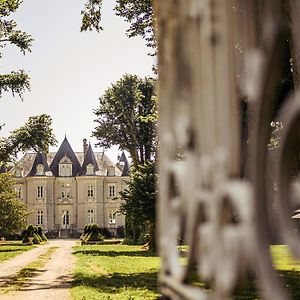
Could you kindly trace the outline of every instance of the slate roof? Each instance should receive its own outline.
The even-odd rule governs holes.
[[[47,155],[43,153],[38,152],[36,155],[30,171],[29,172],[26,176],[35,176],[37,171],[37,165],[42,164],[44,167],[44,172],[49,172],[50,170],[49,166],[47,162]]]
[[[93,151],[91,145],[89,145],[83,162],[81,169],[79,173],[80,176],[82,176],[86,175],[87,169],[87,165],[92,164],[94,167],[94,172],[99,171],[99,168]]]
[[[59,149],[53,159],[50,166],[50,169],[53,175],[53,176],[57,177],[58,175],[58,165],[61,159],[65,156],[67,156],[71,161],[73,166],[72,167],[72,176],[76,176],[79,172],[81,168],[81,166],[77,158],[68,141],[66,137],[65,137]]]
[[[7,171],[7,169],[5,165],[3,163],[0,167],[0,175],[2,173],[6,173]]]
[[[123,150],[120,157],[118,163],[119,169],[120,169],[122,173],[121,176],[127,176],[129,175],[130,167],[129,163],[125,154]]]
[[[72,176],[84,176],[86,173],[86,164],[87,166],[91,161],[95,167],[95,176],[107,176],[107,171],[111,166],[115,166],[115,176],[122,176],[122,171],[117,167],[116,167],[104,152],[94,152],[90,146],[90,153],[85,156],[83,152],[74,152],[71,147],[68,141],[65,139],[57,152],[51,152],[44,154],[43,163],[45,163],[45,157],[47,160],[47,164],[51,171],[53,176],[58,176],[58,164],[61,158],[65,156],[69,157],[73,164],[73,172]],[[13,176],[18,168],[22,169],[22,176],[35,176],[36,171],[36,167],[39,161],[35,162],[38,155],[38,153],[33,153],[27,152],[17,163],[10,171]],[[45,172],[49,169],[45,168]],[[50,171],[46,176],[47,175],[49,176]]]

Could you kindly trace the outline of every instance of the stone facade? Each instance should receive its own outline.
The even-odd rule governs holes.
[[[46,231],[57,233],[59,236],[83,231],[84,226],[89,223],[97,223],[100,227],[109,229],[113,234],[119,226],[124,226],[124,215],[119,213],[121,201],[120,192],[125,189],[129,179],[128,174],[129,167],[124,152],[115,166],[103,152],[93,152],[91,146],[86,144],[84,139],[84,151],[74,153],[66,138],[65,138],[58,151],[54,153],[43,154],[39,153],[27,153],[16,165],[11,171],[16,181],[15,188],[19,198],[28,205],[28,209],[31,213],[28,218],[28,223],[43,226]]]

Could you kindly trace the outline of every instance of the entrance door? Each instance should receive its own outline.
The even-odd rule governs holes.
[[[70,225],[69,218],[70,220],[70,215],[68,210],[66,210],[62,212],[62,229],[69,229],[69,223]]]

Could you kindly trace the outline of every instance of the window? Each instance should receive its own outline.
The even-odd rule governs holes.
[[[37,168],[36,176],[40,176],[45,175],[44,170],[44,166],[42,164],[39,164],[38,163]]]
[[[116,185],[114,184],[108,184],[108,196],[113,198],[116,197]]]
[[[109,224],[116,224],[116,211],[110,211],[109,214]]]
[[[63,221],[63,225],[69,225],[69,211],[63,211],[62,213]]]
[[[70,198],[71,196],[71,185],[69,184],[62,184],[61,187],[61,198]]]
[[[15,174],[16,177],[22,177],[22,169],[18,167],[17,168]]]
[[[93,220],[95,219],[94,216],[94,210],[88,210],[87,213],[87,222],[88,224],[92,224],[96,221]]]
[[[18,186],[14,188],[16,189],[15,190],[17,197],[18,198],[20,198],[18,199],[22,198],[22,188]]]
[[[94,166],[92,164],[88,164],[86,168],[87,169],[86,174],[87,175],[94,175]]]
[[[64,177],[68,177],[72,176],[72,161],[66,156],[65,156],[60,160],[59,165],[59,176]]]
[[[37,198],[43,198],[44,196],[44,186],[39,185],[38,187],[37,185]]]
[[[87,190],[87,195],[89,198],[94,197],[94,186],[92,185],[88,185]]]
[[[37,211],[37,225],[43,225],[43,211]]]

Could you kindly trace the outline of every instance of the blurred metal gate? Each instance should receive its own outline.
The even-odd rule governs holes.
[[[300,155],[297,151],[300,121],[300,99],[297,91],[298,49],[297,29],[300,1],[289,1],[292,30],[288,32],[286,19],[283,13],[283,3],[288,1],[270,0],[259,1],[251,0],[156,0],[155,4],[157,28],[160,115],[159,124],[160,145],[159,164],[159,184],[160,196],[158,208],[159,249],[162,260],[160,279],[161,291],[165,298],[176,299],[230,299],[239,279],[249,272],[255,272],[259,283],[261,294],[265,299],[289,299],[282,283],[273,269],[269,247],[274,221],[273,207],[276,207],[277,226],[294,255],[300,258],[300,244],[291,217],[295,209],[300,207],[297,192],[297,175],[294,158]],[[278,87],[289,49],[288,39],[293,43],[295,93],[278,99]],[[283,124],[278,137],[281,146],[273,152],[268,149],[274,124]],[[178,249],[180,239],[184,241],[186,257],[181,259]],[[206,282],[207,286],[193,286],[191,278]],[[247,107],[247,121],[243,120],[242,103]]]

